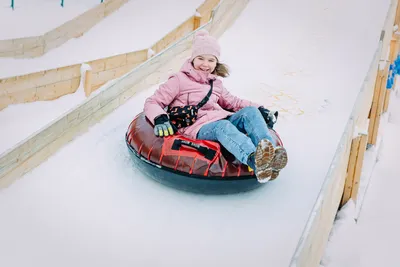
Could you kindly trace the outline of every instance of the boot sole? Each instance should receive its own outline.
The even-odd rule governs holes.
[[[264,140],[261,140],[256,149],[255,157],[256,173],[257,178],[260,183],[264,183],[269,181],[271,179],[272,171],[271,164],[274,157],[274,148],[271,142],[266,139],[262,139]]]
[[[275,150],[275,153],[273,161],[272,159],[271,170],[272,168],[271,180],[272,180],[276,179],[279,175],[280,170],[287,166],[288,160],[288,158],[287,153],[285,148],[281,147],[277,147]]]

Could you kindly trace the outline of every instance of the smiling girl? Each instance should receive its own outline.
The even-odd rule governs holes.
[[[220,62],[220,47],[215,38],[209,35],[206,30],[200,30],[196,34],[194,39],[191,58],[185,61],[180,71],[172,76],[150,97],[145,101],[144,110],[145,115],[154,125],[154,134],[161,137],[172,135],[177,132],[189,138],[206,140],[217,141],[240,161],[253,169],[259,182],[266,182],[277,177],[281,169],[287,165],[287,154],[285,148],[278,146],[275,141],[269,133],[268,126],[272,127],[276,120],[276,116],[259,104],[239,98],[231,94],[223,85],[222,81],[216,77],[229,77],[229,71],[226,65]],[[192,112],[187,123],[181,123],[171,119],[171,114],[167,112],[173,107],[180,107],[179,112]],[[205,102],[200,108],[193,113],[193,107],[201,102]]]

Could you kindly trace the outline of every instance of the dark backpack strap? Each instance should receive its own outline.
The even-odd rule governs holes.
[[[200,102],[197,106],[198,108],[199,109],[207,103],[212,93],[213,87],[213,80],[208,81],[210,82],[211,87],[209,91],[203,100],[201,101]]]

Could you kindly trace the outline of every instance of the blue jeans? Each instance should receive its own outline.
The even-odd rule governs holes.
[[[247,165],[248,158],[250,154],[256,151],[257,144],[263,139],[268,139],[276,147],[276,143],[269,133],[269,130],[265,121],[259,110],[255,107],[246,107],[233,114],[233,115],[225,119],[209,123],[201,127],[197,135],[197,139],[217,141],[231,153],[241,162]]]

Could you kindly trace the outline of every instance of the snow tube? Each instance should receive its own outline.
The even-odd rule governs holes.
[[[243,192],[251,190],[263,185],[257,181],[253,171],[249,171],[248,167],[240,162],[217,142],[202,140],[193,140],[179,134],[167,137],[156,137],[153,132],[153,127],[149,120],[145,117],[144,113],[139,113],[130,124],[125,136],[126,143],[139,170],[155,180],[165,185],[181,190],[205,194],[229,194]],[[274,130],[270,129],[271,134],[277,141],[281,145],[283,145],[278,135]]]

